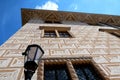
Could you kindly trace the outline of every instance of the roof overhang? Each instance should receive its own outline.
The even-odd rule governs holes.
[[[71,21],[84,22],[89,24],[96,25],[100,22],[101,22],[113,25],[120,26],[120,16],[110,15],[96,14],[86,13],[74,12],[58,11],[47,10],[33,9],[27,9],[23,8],[21,9],[22,21],[22,25],[26,24],[30,19],[40,19],[44,21],[48,20],[47,21],[53,20],[51,21]]]

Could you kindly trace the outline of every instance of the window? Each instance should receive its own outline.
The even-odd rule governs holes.
[[[60,37],[63,38],[68,38],[73,37],[66,31],[58,31]]]
[[[71,80],[69,78],[69,74],[67,68],[68,67],[64,64],[55,64],[49,65],[45,64],[44,67],[45,65],[44,70],[44,80]]]
[[[54,23],[51,21],[45,21],[45,23]]]
[[[70,30],[70,27],[40,27],[40,28],[42,31],[42,37],[47,38],[70,38],[75,37],[71,34]]]
[[[79,80],[104,80],[102,79],[101,79],[98,73],[96,73],[95,69],[91,66],[93,65],[87,64],[75,64],[73,65],[77,75],[78,75]]]
[[[44,37],[49,38],[49,37],[54,38],[56,37],[55,31],[45,31],[44,33]]]
[[[107,77],[102,71],[96,64],[92,59],[91,57],[83,57],[79,58],[59,58],[61,59],[57,58],[49,58],[43,59],[40,63],[38,67],[38,80],[42,80],[40,79],[45,80],[107,80]]]

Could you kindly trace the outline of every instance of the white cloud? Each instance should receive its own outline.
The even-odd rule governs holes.
[[[73,2],[70,6],[71,9],[76,10],[78,9],[78,5],[74,3]]]
[[[78,6],[76,4],[74,7],[74,10],[77,10],[78,8]]]
[[[35,9],[39,9],[52,10],[58,10],[58,5],[55,3],[51,1],[46,2],[44,5],[40,6],[38,4],[35,8]]]

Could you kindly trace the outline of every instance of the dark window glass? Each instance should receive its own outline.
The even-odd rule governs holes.
[[[59,21],[46,21],[43,23],[54,23],[61,24],[61,22]]]
[[[44,80],[70,80],[68,73],[68,71],[66,65],[45,65],[44,70]]]
[[[59,21],[54,21],[54,23],[61,24],[61,22]]]
[[[44,37],[52,37],[52,38],[56,37],[56,35],[55,31],[45,31],[44,33]]]
[[[63,38],[70,38],[72,36],[66,31],[58,31],[60,37]]]
[[[73,65],[77,74],[79,79],[82,80],[103,80],[100,76],[95,70],[92,66],[93,65],[87,64],[76,64],[78,65]]]
[[[45,21],[45,23],[54,23],[51,21]]]

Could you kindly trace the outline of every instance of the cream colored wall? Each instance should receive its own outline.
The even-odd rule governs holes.
[[[0,47],[0,80],[24,80],[23,71],[23,57],[21,53],[24,52],[24,51],[29,44],[38,44],[44,49],[45,53],[43,57],[68,57],[73,56],[71,57],[86,56],[92,56],[94,60],[100,67],[111,80],[119,80],[120,78],[120,39],[107,33],[103,32],[99,32],[98,29],[101,27],[97,26],[81,25],[74,25],[56,24],[45,24],[31,23],[27,23],[7,41]],[[76,38],[41,38],[41,31],[39,28],[39,26],[53,26],[71,27],[71,31],[75,37]],[[37,77],[36,73],[33,78],[33,80],[36,79],[36,75]]]

